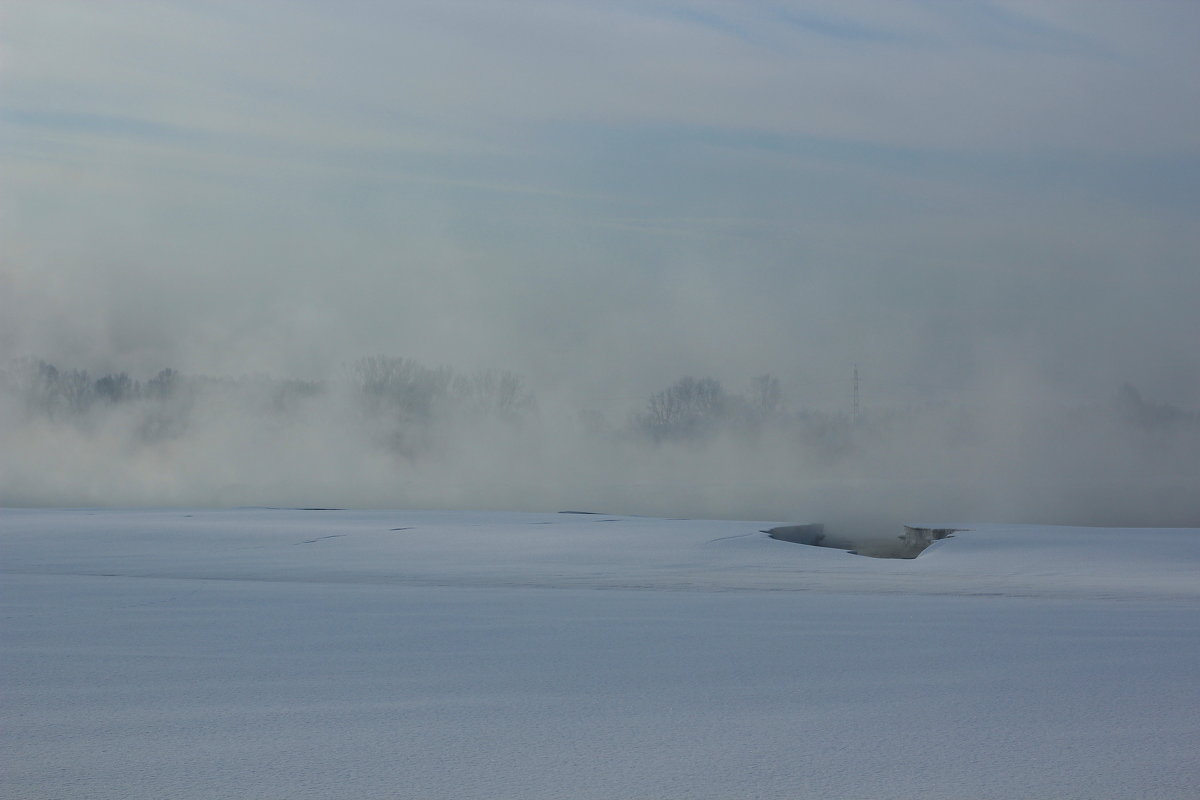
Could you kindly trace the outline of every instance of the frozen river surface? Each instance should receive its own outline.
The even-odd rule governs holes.
[[[1195,798],[1200,787],[1200,530],[1096,529],[916,521],[969,530],[937,543],[914,561],[886,561],[776,541],[759,531],[775,523],[655,519],[595,515],[393,511],[0,509],[0,601],[3,797],[32,798],[456,798]]]

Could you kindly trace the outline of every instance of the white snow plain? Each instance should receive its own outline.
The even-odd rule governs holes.
[[[760,530],[778,523],[684,520],[569,514],[251,509],[224,510],[0,509],[4,796],[16,798],[257,798],[522,798],[1196,798],[1200,784],[1200,530],[936,524],[969,529],[934,545],[915,560],[879,560],[773,540]]]

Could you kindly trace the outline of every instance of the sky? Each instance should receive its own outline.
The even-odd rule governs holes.
[[[1188,2],[810,2],[638,0],[237,1],[209,0],[7,0],[0,9],[0,357],[40,357],[63,366],[146,376],[168,366],[194,374],[326,377],[360,356],[387,354],[464,369],[507,368],[535,386],[632,405],[684,374],[713,376],[736,388],[766,371],[779,376],[792,402],[827,409],[846,407],[854,364],[862,376],[863,404],[912,403],[987,392],[1083,403],[1131,382],[1152,402],[1200,405],[1200,80],[1200,4]]]

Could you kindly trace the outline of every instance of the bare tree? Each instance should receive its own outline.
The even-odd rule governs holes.
[[[364,399],[369,411],[377,413],[393,413],[407,420],[428,420],[443,405],[453,378],[453,372],[447,367],[430,368],[410,359],[393,357],[376,356],[362,359],[351,365],[351,380]]]
[[[647,413],[642,419],[642,425],[655,440],[689,438],[706,433],[714,429],[727,413],[731,403],[719,381],[713,378],[696,379],[688,376],[679,380],[665,390],[654,394],[648,401]]]
[[[115,404],[136,397],[138,387],[136,383],[130,379],[126,373],[103,376],[95,382],[94,391],[97,397]]]
[[[768,373],[752,379],[750,403],[752,408],[764,417],[769,417],[777,414],[780,409],[782,398],[782,393],[778,378]]]
[[[487,370],[470,376],[455,378],[453,385],[456,398],[474,413],[514,421],[535,407],[534,396],[526,389],[522,377],[504,370]]]

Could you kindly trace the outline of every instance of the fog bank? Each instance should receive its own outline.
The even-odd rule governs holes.
[[[1139,526],[1195,525],[1200,519],[1200,413],[1146,401],[1133,386],[1123,386],[1104,401],[1078,406],[976,402],[848,412],[810,410],[791,402],[772,375],[758,376],[740,393],[714,378],[680,378],[633,407],[573,407],[565,397],[536,392],[517,374],[500,370],[467,373],[401,358],[372,357],[348,364],[339,378],[326,381],[188,376],[169,369],[142,380],[122,374],[98,377],[32,360],[10,364],[0,383],[0,504],[13,505],[337,506],[522,510],[587,510],[625,514],[822,521],[842,531],[891,532],[902,522],[935,519]]]
[[[0,492],[5,503],[255,504],[597,509],[755,518],[922,517],[1135,524],[1195,523],[1196,409],[1200,407],[1200,81],[1198,3],[992,2],[569,2],[225,0],[9,0],[0,11],[0,360],[7,377],[0,409]],[[395,374],[369,376],[354,366],[374,354],[410,360]]]

